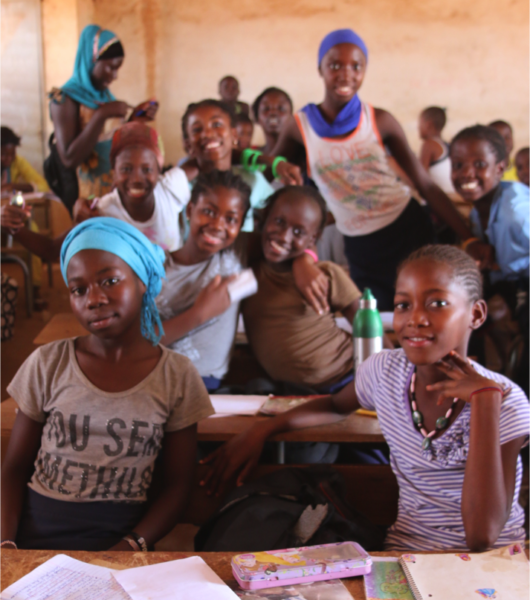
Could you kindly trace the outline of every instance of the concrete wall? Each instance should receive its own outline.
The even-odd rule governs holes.
[[[292,96],[297,108],[309,101],[320,101],[323,95],[322,84],[316,70],[316,55],[319,42],[328,31],[340,27],[352,27],[364,37],[370,52],[369,68],[361,94],[363,99],[391,111],[403,125],[414,149],[419,146],[416,130],[417,115],[426,105],[435,104],[447,107],[449,120],[445,135],[447,139],[466,125],[503,118],[514,125],[516,147],[528,145],[529,103],[528,0],[475,0],[465,3],[460,0],[268,0],[195,0],[191,2],[162,0],[42,0],[46,88],[62,84],[70,75],[73,66],[77,36],[84,25],[95,22],[116,32],[122,40],[126,51],[125,63],[113,88],[114,95],[133,104],[154,95],[161,103],[157,126],[164,136],[168,161],[174,162],[183,154],[180,131],[180,117],[189,102],[216,95],[218,79],[229,72],[240,79],[243,99],[251,102],[264,87],[274,85],[285,88]]]

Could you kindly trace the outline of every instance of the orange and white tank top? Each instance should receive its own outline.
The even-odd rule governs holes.
[[[351,134],[341,139],[319,137],[311,126],[307,115],[301,110],[294,115],[302,135],[306,151],[308,174],[316,183],[335,219],[338,230],[343,234],[349,236],[365,235],[381,229],[395,221],[407,206],[411,196],[410,189],[399,179],[387,160],[386,153],[377,128],[373,107],[363,102],[361,116],[358,126]]]

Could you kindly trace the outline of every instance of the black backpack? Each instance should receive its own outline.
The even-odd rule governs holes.
[[[309,468],[285,468],[237,488],[228,495],[223,506],[200,528],[195,538],[195,551],[219,551],[242,552],[262,551],[345,541],[355,541],[368,551],[382,550],[386,528],[375,525],[341,499],[341,476],[330,467],[313,467]]]
[[[53,132],[49,139],[48,144],[50,151],[49,156],[44,160],[43,167],[44,175],[51,189],[62,201],[72,216],[72,208],[79,196],[79,190],[76,169],[66,168],[60,158],[55,141]]]

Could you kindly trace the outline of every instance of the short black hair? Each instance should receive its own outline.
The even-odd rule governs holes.
[[[511,125],[507,122],[503,120],[497,120],[490,123],[489,122],[489,127],[507,127],[513,135],[513,129]]]
[[[421,114],[424,118],[431,122],[437,130],[437,131],[441,132],[446,124],[446,109],[436,106],[431,106],[424,109]]]
[[[0,130],[1,144],[2,146],[12,144],[10,145],[19,146],[20,144],[21,138],[14,133],[10,128],[5,126],[1,126]]]
[[[306,197],[314,201],[318,206],[321,211],[321,218],[318,230],[318,237],[322,233],[327,221],[327,204],[323,197],[315,187],[307,186],[290,185],[279,189],[266,199],[262,220],[264,223],[270,211],[278,199],[287,193],[293,192]]]
[[[496,163],[506,160],[507,156],[506,146],[503,138],[497,130],[490,126],[487,126],[478,124],[471,127],[466,128],[457,133],[450,143],[450,153],[457,142],[469,140],[483,140],[488,143],[496,156]]]
[[[240,176],[235,174],[231,170],[225,171],[214,169],[205,173],[200,173],[192,189],[190,201],[192,204],[196,204],[200,195],[210,192],[217,187],[222,187],[237,191],[241,197],[243,205],[243,221],[250,207],[250,202],[251,188]]]
[[[261,93],[254,101],[252,105],[252,112],[254,116],[255,121],[258,121],[259,106],[265,95],[272,92],[279,93],[283,94],[287,99],[290,105],[292,112],[293,110],[293,103],[291,98],[288,93],[281,89],[276,87],[269,87],[264,90]]]
[[[234,116],[235,121],[235,124],[249,124],[253,126],[253,122],[252,121],[248,115],[244,113],[239,113]]]
[[[424,246],[413,252],[397,267],[397,276],[403,268],[416,261],[423,260],[429,260],[441,263],[449,266],[453,271],[453,276],[466,290],[469,298],[471,302],[475,302],[483,297],[483,282],[481,272],[474,259],[464,251],[453,245],[435,244]]]
[[[189,116],[196,110],[207,106],[217,108],[226,113],[230,120],[231,127],[235,127],[235,114],[230,105],[222,101],[214,99],[206,99],[196,103],[190,103],[187,107],[185,112],[181,119],[181,123],[183,138],[187,139],[188,137],[186,129]]]

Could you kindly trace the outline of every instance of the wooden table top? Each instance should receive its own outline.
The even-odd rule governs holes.
[[[128,568],[144,566],[195,556],[200,556],[222,580],[228,583],[234,581],[230,563],[232,556],[238,553],[232,552],[194,553],[180,552],[154,552],[144,553],[122,552],[87,552],[20,550],[3,549],[1,553],[1,589],[3,590],[57,554],[65,554],[79,560],[89,563],[98,564],[112,568]],[[345,586],[356,600],[366,600],[362,576],[342,580]],[[402,553],[390,552],[373,552],[372,556],[400,556]]]
[[[33,341],[34,344],[41,345],[67,338],[86,335],[89,333],[82,326],[76,318],[73,313],[58,313],[53,316]]]
[[[308,428],[286,433],[279,434],[270,439],[274,441],[303,441],[337,443],[341,442],[358,443],[383,443],[384,439],[377,419],[370,417],[353,414],[338,423]],[[255,422],[270,418],[266,416],[229,416],[225,417],[205,419],[199,422],[198,429],[198,441],[226,441],[249,427]],[[10,398],[1,403],[1,435],[4,439],[10,437],[16,415],[17,406],[14,399]]]

